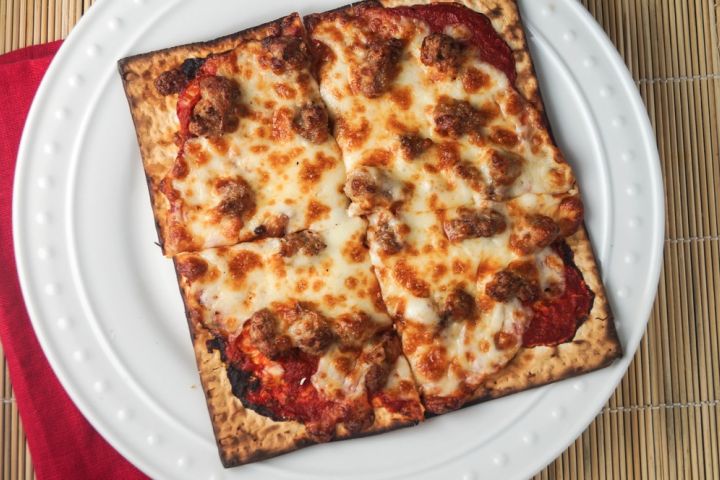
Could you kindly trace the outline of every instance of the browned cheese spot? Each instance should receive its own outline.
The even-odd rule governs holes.
[[[367,258],[368,254],[367,248],[363,244],[361,238],[356,235],[349,241],[343,246],[342,252],[347,260],[353,263],[361,263]]]
[[[510,148],[515,146],[519,144],[519,139],[516,134],[516,133],[504,128],[491,128],[490,138],[491,141],[502,146]]]
[[[301,293],[308,289],[308,285],[309,286],[307,281],[303,279],[301,279],[296,283],[295,290],[297,293]]]
[[[311,200],[308,204],[306,215],[306,219],[309,223],[313,223],[322,219],[328,218],[330,213],[331,209],[330,207],[320,202],[315,200]]]
[[[461,164],[461,159],[459,150],[459,146],[457,142],[442,142],[438,147],[439,167],[444,170],[454,169],[457,166]]]
[[[521,114],[525,109],[525,104],[518,94],[512,94],[508,99],[505,107],[508,114],[512,116],[517,116]]]
[[[518,340],[517,336],[511,333],[500,331],[494,335],[494,341],[495,345],[498,350],[505,350],[509,349],[513,347],[517,344]]]
[[[462,83],[465,91],[472,94],[481,91],[490,87],[492,83],[491,78],[483,72],[470,66],[462,75]]]
[[[339,141],[345,143],[349,150],[356,150],[362,147],[368,139],[371,127],[368,121],[364,117],[360,120],[360,124],[356,126],[351,124],[340,117],[336,122],[337,136]]]
[[[270,147],[266,145],[254,145],[250,147],[250,151],[253,153],[259,154],[264,153],[268,151]]]
[[[254,270],[262,267],[262,260],[260,256],[253,252],[242,250],[233,256],[228,263],[229,272],[233,281],[233,286],[237,289],[243,288],[246,277]]]
[[[229,142],[223,137],[214,137],[210,138],[208,142],[219,155],[226,155],[229,149]]]
[[[457,259],[453,261],[452,267],[453,273],[457,275],[461,275],[468,271],[469,269],[469,265],[468,261],[467,263]]]
[[[185,147],[189,155],[192,159],[196,165],[202,165],[207,163],[210,157],[201,144],[197,142],[188,142]]]
[[[405,159],[410,161],[420,156],[433,145],[433,141],[431,139],[422,137],[417,135],[400,135],[399,138],[400,149]]]
[[[336,370],[342,374],[349,375],[353,371],[354,363],[355,363],[351,357],[345,356],[339,356],[333,360]]]
[[[418,368],[423,375],[432,381],[437,381],[443,378],[447,372],[448,366],[447,352],[444,347],[436,346],[432,346],[429,351],[422,355],[418,362]]]
[[[345,279],[344,283],[345,287],[351,290],[354,290],[358,285],[358,280],[354,277],[350,276]]]
[[[205,275],[208,269],[208,265],[206,261],[200,257],[194,256],[185,256],[179,258],[177,262],[177,270],[179,274],[191,283]]]
[[[273,141],[280,142],[286,141],[292,138],[294,134],[293,123],[293,111],[285,107],[274,111],[272,119],[272,131],[271,138]]]
[[[278,83],[274,85],[274,89],[278,95],[282,98],[287,99],[294,99],[297,94],[296,90],[287,84],[283,83]]]
[[[389,150],[383,149],[373,149],[365,155],[362,160],[361,164],[365,166],[378,167],[387,167],[391,164],[392,160],[392,154]]]
[[[485,259],[479,260],[478,266],[476,272],[476,278],[481,279],[490,274],[496,272],[500,268],[497,262],[491,259]]]
[[[404,330],[402,334],[403,342],[403,349],[407,355],[411,355],[416,352],[417,349],[422,346],[431,344],[436,336],[436,332],[434,330],[420,327],[410,326]]]
[[[189,233],[184,226],[176,222],[172,222],[168,229],[167,242],[170,248],[176,251],[189,251],[197,249],[193,238]]]
[[[321,152],[318,152],[315,157],[314,161],[307,160],[303,161],[300,171],[300,179],[303,186],[308,188],[320,180],[324,171],[333,169],[336,164],[336,160],[333,158],[328,156]]]
[[[441,263],[434,265],[432,271],[432,276],[433,280],[437,282],[438,281],[442,279],[447,273],[448,272],[448,268],[445,264]]]
[[[393,88],[390,92],[390,98],[393,102],[396,105],[402,110],[407,110],[411,107],[413,98],[412,93],[409,87],[405,86],[403,87],[397,87]]]
[[[568,237],[575,233],[578,230],[582,223],[584,215],[584,209],[583,204],[579,196],[570,196],[564,198],[560,203],[558,212],[559,218],[558,222],[560,230],[560,236],[564,237]]]
[[[266,157],[267,163],[276,173],[282,172],[293,160],[295,160],[302,151],[294,149],[286,153],[282,153],[275,151],[270,152]]]
[[[430,288],[427,282],[426,282],[420,278],[416,270],[411,266],[407,264],[404,260],[399,260],[393,268],[393,275],[398,283],[417,297],[426,298],[430,296]]]
[[[460,286],[454,288],[445,300],[445,302],[440,313],[441,318],[445,321],[458,321],[471,319],[475,316],[476,310],[476,305],[474,297],[468,293]]]

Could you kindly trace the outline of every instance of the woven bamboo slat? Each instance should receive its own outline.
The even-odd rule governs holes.
[[[623,381],[598,417],[574,444],[534,478],[539,479],[720,479],[720,88],[720,3],[715,0],[580,0],[603,27],[620,52],[637,83],[656,132],[666,191],[666,248],[658,294],[647,331]],[[64,37],[94,0],[0,0],[0,53]],[[0,470],[3,480],[32,479],[34,474],[1,348],[3,362],[1,382],[2,410],[0,417]]]

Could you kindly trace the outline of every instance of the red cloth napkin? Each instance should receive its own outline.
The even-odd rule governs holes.
[[[0,56],[0,90],[3,100],[0,110],[0,337],[7,360],[16,400],[28,441],[35,470],[39,479],[138,479],[146,477],[119,454],[98,434],[77,409],[58,381],[50,367],[35,336],[26,311],[18,281],[13,250],[11,207],[13,179],[18,145],[29,107],[40,81],[61,42],[22,49]]]

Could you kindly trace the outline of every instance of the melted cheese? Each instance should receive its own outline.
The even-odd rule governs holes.
[[[322,65],[320,76],[320,92],[336,122],[336,135],[348,171],[376,163],[379,151],[383,153],[381,166],[398,185],[411,186],[398,198],[406,211],[421,212],[458,207],[487,198],[502,199],[512,198],[528,193],[566,193],[575,187],[570,169],[553,143],[538,113],[517,93],[504,74],[471,52],[467,54],[456,76],[439,76],[419,59],[423,39],[431,32],[423,22],[404,18],[389,26],[373,27],[404,41],[398,74],[388,92],[377,98],[368,98],[354,91],[351,85],[353,73],[364,62],[365,46],[373,35],[365,19],[324,16],[311,31],[311,37],[327,46],[333,52]],[[477,109],[492,113],[491,119],[475,137],[467,134],[455,139],[440,135],[436,132],[433,111],[442,97],[468,102]],[[506,186],[493,185],[488,162],[494,152],[509,152],[522,158],[522,171],[513,183]],[[401,152],[399,138],[404,133],[432,139],[435,145],[414,160],[407,160]],[[455,168],[458,164],[470,165],[482,174],[480,183],[467,181]],[[450,29],[446,33],[457,36],[456,29]]]
[[[196,298],[203,309],[203,323],[211,328],[224,331],[231,335],[238,334],[246,320],[260,309],[273,308],[273,303],[307,302],[325,316],[331,319],[353,312],[363,312],[379,325],[390,326],[391,322],[387,314],[377,306],[374,300],[378,287],[362,242],[365,229],[365,222],[358,218],[348,219],[319,234],[326,246],[317,255],[308,255],[301,251],[290,257],[280,256],[281,240],[275,238],[223,248],[209,249],[196,253],[183,253],[176,260],[181,263],[191,258],[200,258],[208,264],[208,272],[196,281],[183,281],[186,298]],[[348,249],[358,248],[362,255],[355,262],[348,258]],[[347,289],[344,281],[353,278],[354,290]]]
[[[309,255],[301,251],[289,257],[279,255],[281,240],[275,238],[223,248],[209,249],[194,253],[184,253],[177,256],[177,264],[202,261],[208,266],[202,274],[196,278],[181,276],[181,285],[188,305],[200,322],[213,330],[223,332],[231,339],[238,335],[246,321],[256,312],[263,309],[275,310],[280,305],[297,302],[309,305],[333,324],[343,315],[362,313],[369,317],[369,338],[375,332],[391,328],[392,322],[378,298],[379,288],[370,263],[369,254],[363,244],[366,224],[361,218],[347,218],[318,234],[326,246],[317,255]],[[378,345],[371,337],[358,348],[341,348],[336,341],[320,358],[318,369],[309,381],[329,398],[352,399],[366,394],[365,376],[371,364],[368,352]],[[390,375],[393,382],[412,382],[412,376],[404,358],[400,357]],[[399,392],[400,398],[417,399],[417,391],[411,390]],[[270,375],[282,376],[282,368],[272,361]],[[284,326],[284,332],[293,337],[296,325]],[[388,389],[394,388],[389,379]]]
[[[489,238],[470,238],[460,241],[449,241],[443,230],[443,218],[452,218],[454,211],[415,213],[403,212],[391,217],[388,211],[370,215],[369,243],[372,261],[381,286],[382,294],[391,316],[404,319],[399,329],[405,352],[415,375],[426,396],[449,396],[457,393],[464,386],[474,387],[507,364],[515,355],[520,347],[522,335],[530,319],[530,311],[517,298],[505,303],[496,302],[487,295],[486,286],[496,273],[519,261],[530,262],[539,273],[538,283],[541,291],[564,288],[564,265],[562,259],[548,246],[529,256],[517,253],[509,247],[511,233],[525,214],[553,214],[564,197],[530,194],[505,203],[483,201],[482,206],[504,215],[506,230]],[[441,312],[449,297],[458,286],[472,297],[477,307],[477,317],[467,321],[445,320]],[[380,223],[387,223],[400,232],[402,247],[398,253],[386,254],[375,236]],[[410,272],[415,280],[427,283],[427,293],[404,276],[398,275],[399,265],[401,271]],[[499,347],[496,341],[498,335],[516,339],[511,345]]]
[[[286,221],[288,233],[310,228],[323,229],[342,218],[348,200],[341,193],[345,172],[335,140],[330,136],[322,144],[314,144],[293,131],[291,124],[294,113],[299,107],[312,102],[321,104],[317,85],[306,68],[288,68],[280,74],[260,64],[261,42],[246,42],[227,55],[218,68],[217,74],[233,80],[239,85],[241,104],[245,110],[235,131],[216,138],[195,137],[187,140],[181,153],[187,165],[187,175],[170,173],[166,179],[179,198],[172,202],[167,223],[163,225],[166,253],[170,255],[178,252],[233,244],[257,237],[256,228]],[[240,219],[216,211],[223,199],[222,192],[216,186],[217,182],[241,178],[250,187],[256,208]],[[181,229],[190,240],[179,239],[172,232]]]

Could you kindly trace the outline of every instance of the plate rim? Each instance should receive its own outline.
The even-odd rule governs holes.
[[[61,47],[44,76],[38,89],[27,117],[20,144],[13,183],[12,208],[12,224],[15,258],[21,289],[30,320],[39,342],[56,376],[67,393],[93,427],[117,450],[129,461],[143,470],[162,477],[166,472],[157,472],[152,464],[146,463],[142,457],[136,457],[126,448],[121,440],[110,433],[110,429],[105,429],[105,421],[94,416],[81,392],[73,386],[54,350],[49,347],[49,334],[39,320],[39,309],[35,303],[37,299],[30,285],[31,266],[20,225],[24,220],[20,219],[22,206],[20,199],[23,186],[32,157],[29,153],[32,134],[44,113],[42,104],[47,102],[47,92],[56,80],[55,72],[62,68],[65,58],[76,53],[75,43],[86,26],[100,17],[110,1],[99,3],[81,18]],[[579,15],[603,48],[603,52],[612,58],[611,67],[620,78],[632,101],[632,110],[641,121],[638,125],[643,134],[643,141],[648,155],[652,156],[651,167],[655,211],[657,227],[653,241],[660,248],[653,248],[653,258],[650,264],[650,277],[653,281],[647,284],[652,291],[643,293],[645,317],[642,321],[644,333],[656,297],[663,257],[665,220],[664,187],[662,181],[660,159],[652,127],[635,82],[625,64],[609,38],[598,23],[580,3],[572,0],[563,0]],[[611,394],[622,380],[642,338],[642,334],[631,344],[623,345],[624,355],[618,362],[623,364],[622,373],[616,375]],[[595,417],[588,415],[588,419],[574,436],[552,453],[554,459],[585,430]],[[544,462],[537,471],[544,469]],[[608,401],[603,397],[601,405]]]

